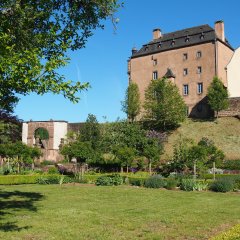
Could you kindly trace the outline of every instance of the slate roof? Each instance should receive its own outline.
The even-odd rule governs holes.
[[[173,32],[164,34],[163,35],[162,37],[155,40],[153,40],[148,43],[143,45],[141,49],[137,51],[133,51],[132,54],[131,58],[142,56],[169,50],[179,48],[200,44],[208,42],[215,41],[216,38],[220,41],[222,41],[216,37],[215,31],[213,28],[206,24],[207,25],[203,25],[195,27],[185,29],[178,31]],[[224,44],[226,44],[229,48],[233,49],[231,45],[229,44],[227,40],[226,40]]]

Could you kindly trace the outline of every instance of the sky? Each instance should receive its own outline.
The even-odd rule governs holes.
[[[240,19],[239,14],[240,4],[240,0],[204,0],[200,1],[186,0],[179,1],[179,0],[164,1],[158,0],[123,0],[125,6],[116,13],[116,17],[120,19],[115,34],[113,26],[110,20],[104,21],[105,26],[104,30],[95,30],[93,36],[89,38],[85,48],[74,52],[69,52],[70,62],[65,68],[60,71],[66,78],[74,81],[89,82],[91,86],[87,91],[83,91],[79,95],[81,99],[79,103],[74,104],[60,95],[47,94],[40,96],[35,94],[31,94],[27,96],[20,96],[21,99],[15,109],[15,113],[21,119],[25,121],[34,120],[34,121],[47,120],[65,120],[69,122],[81,122],[85,121],[89,113],[96,115],[98,122],[113,121],[126,118],[126,114],[121,111],[121,101],[123,101],[128,84],[127,65],[127,61],[131,54],[131,50],[134,46],[138,49],[144,44],[152,40],[152,30],[159,27],[163,33],[162,34],[204,24],[208,24],[213,27],[216,20],[223,20],[225,24],[225,36],[233,47],[236,48],[240,46]]]

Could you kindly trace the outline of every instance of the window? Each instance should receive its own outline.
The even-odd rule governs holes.
[[[153,65],[156,66],[157,64],[157,59],[153,59]]]
[[[183,95],[188,95],[189,93],[189,88],[188,84],[184,84],[183,87]]]
[[[146,46],[145,49],[146,52],[148,50],[148,46]]]
[[[189,42],[190,39],[188,35],[185,40],[185,42]]]
[[[188,73],[188,69],[186,67],[183,71],[183,75],[186,76]]]
[[[199,66],[197,68],[197,73],[200,74],[202,73],[202,68],[203,67]]]
[[[162,43],[161,42],[158,44],[158,48],[161,48],[162,47]]]
[[[189,54],[185,53],[183,55],[183,60],[187,60],[188,59],[188,55]]]
[[[158,72],[156,71],[154,71],[152,77],[153,81],[154,80],[158,79]]]
[[[199,50],[196,54],[197,59],[198,58],[201,58],[202,56],[202,52],[200,51]]]
[[[203,93],[203,83],[198,83],[197,86],[197,93],[199,94]]]

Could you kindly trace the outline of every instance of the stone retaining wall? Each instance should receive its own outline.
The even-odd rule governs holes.
[[[219,113],[219,117],[235,117],[240,116],[240,97],[235,97],[237,98],[230,98],[229,101],[230,99],[230,104],[228,109],[223,111],[220,111]]]

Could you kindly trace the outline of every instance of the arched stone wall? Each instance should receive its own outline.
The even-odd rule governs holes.
[[[47,147],[43,149],[42,148],[43,154],[43,155],[40,160],[47,160],[58,161],[62,160],[62,156],[59,153],[59,146],[60,140],[61,138],[65,138],[65,136],[67,132],[67,122],[63,121],[31,121],[23,123],[22,137],[22,141],[28,145],[33,147],[35,143],[35,139],[34,135],[37,128],[43,128],[47,130],[49,134],[49,138],[47,142]]]

